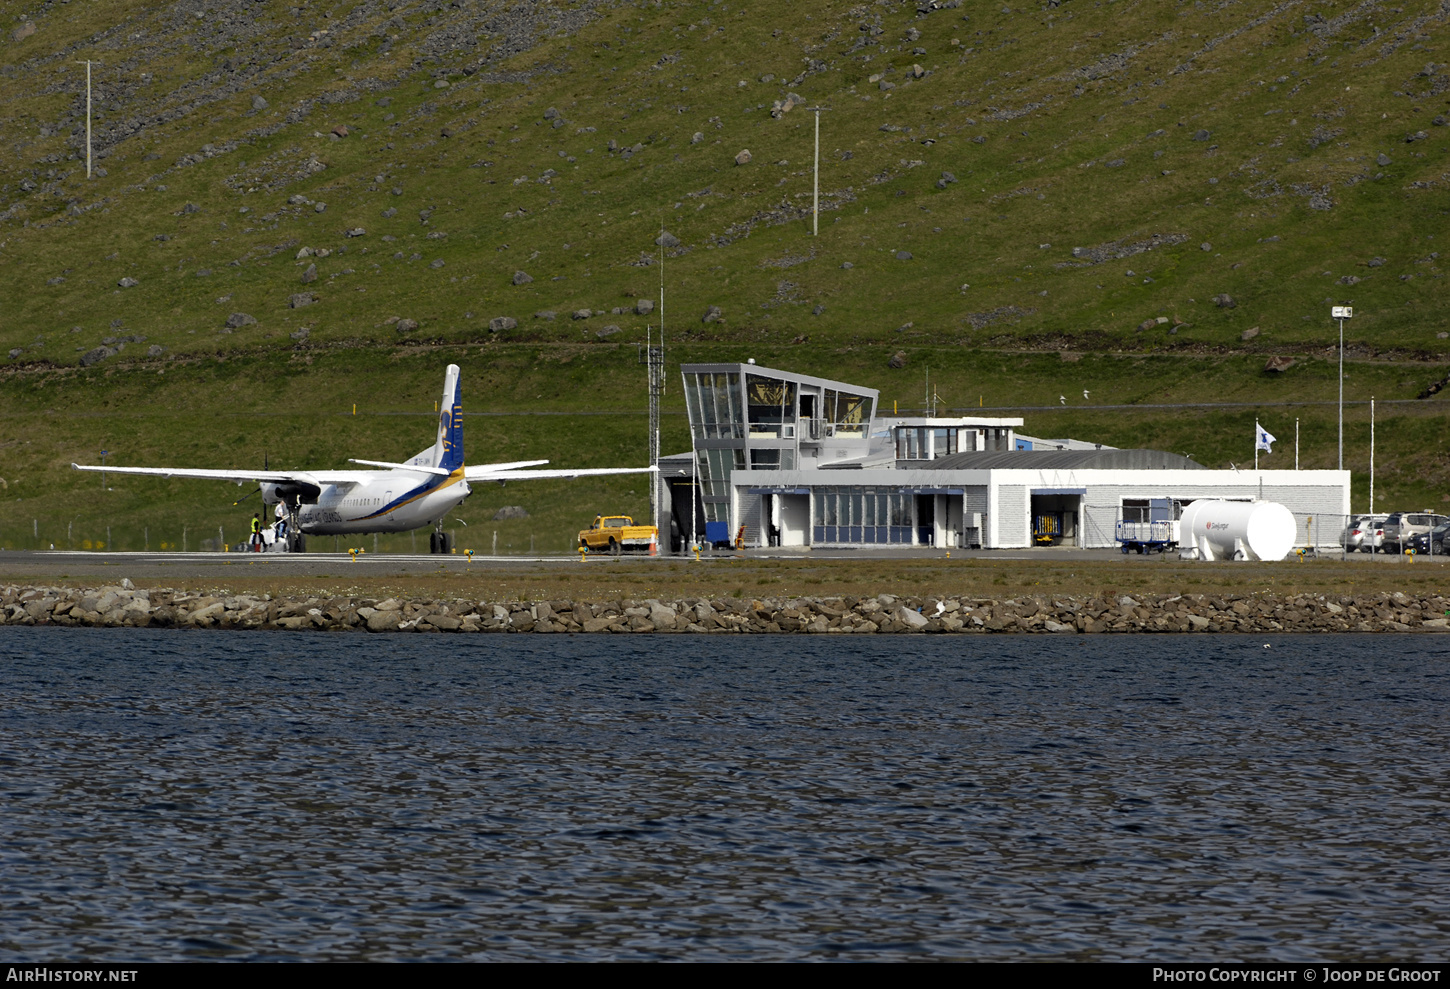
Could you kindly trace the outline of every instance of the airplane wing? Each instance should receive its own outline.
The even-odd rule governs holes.
[[[490,482],[495,481],[499,482],[536,479],[572,479],[580,477],[623,474],[656,473],[658,468],[651,466],[635,468],[595,468],[532,470],[518,470],[474,467],[466,468],[466,479],[470,481]]]
[[[164,477],[174,477],[230,481],[240,485],[249,481],[284,483],[288,481],[301,480],[316,483],[311,475],[302,472],[228,470],[181,468],[154,468],[82,465],[72,463],[73,470]]]
[[[361,483],[372,472],[356,471],[313,471],[229,470],[186,468],[155,468],[82,465],[72,463],[73,470],[172,478],[204,479],[226,481],[240,485],[248,482],[263,483],[299,483],[316,486],[328,484],[346,486]]]

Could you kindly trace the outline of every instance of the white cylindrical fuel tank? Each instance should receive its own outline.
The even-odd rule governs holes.
[[[1229,560],[1240,559],[1274,561],[1283,560],[1292,550],[1297,534],[1295,519],[1289,509],[1281,504],[1265,501],[1243,502],[1215,500],[1196,500],[1183,509],[1180,521],[1180,548],[1188,555],[1207,560]]]

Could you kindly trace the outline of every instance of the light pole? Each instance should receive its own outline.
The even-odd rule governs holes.
[[[102,450],[100,453],[103,468],[101,472],[102,486],[103,491],[106,490],[106,475],[104,469],[106,456],[108,456],[109,452],[108,450]]]
[[[1332,306],[1332,318],[1339,320],[1339,380],[1338,403],[1338,469],[1343,471],[1343,390],[1344,335],[1343,330],[1344,320],[1352,317],[1352,306]]]
[[[826,107],[816,106],[808,108],[814,112],[814,156],[813,181],[812,236],[818,236],[819,188],[819,133],[820,111],[830,109]]]
[[[87,68],[86,113],[86,155],[87,175],[88,179],[92,177],[92,145],[91,134],[92,130],[91,119],[91,72],[92,60],[87,59],[83,62],[78,61],[74,64],[85,64]]]

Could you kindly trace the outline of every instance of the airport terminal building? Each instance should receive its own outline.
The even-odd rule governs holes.
[[[1269,500],[1287,505],[1300,524],[1299,545],[1337,546],[1342,517],[1349,513],[1349,471],[1209,469],[1182,455],[1150,450],[1115,449],[1072,440],[1042,440],[1021,434],[1021,418],[882,416],[876,389],[747,364],[684,364],[681,369],[694,450],[661,460],[661,482],[670,493],[662,500],[661,527],[677,536],[692,530],[708,542],[758,547],[840,548],[905,547],[1012,549],[1043,545],[1111,548],[1120,545],[1124,523],[1155,523],[1175,518],[1196,499]]]

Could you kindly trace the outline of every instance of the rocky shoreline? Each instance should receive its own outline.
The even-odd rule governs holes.
[[[876,596],[781,599],[705,598],[593,601],[496,601],[346,597],[275,597],[162,588],[138,589],[125,579],[121,584],[90,588],[8,584],[0,589],[0,624],[201,629],[353,630],[374,632],[529,633],[910,633],[1295,632],[1450,631],[1450,599],[1439,596],[1413,597],[1400,592],[1350,596],[1249,594],[1245,595],[1023,596],[1003,599]]]

